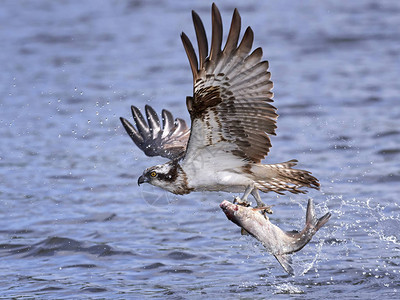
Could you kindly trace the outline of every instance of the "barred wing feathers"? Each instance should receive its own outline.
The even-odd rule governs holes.
[[[202,21],[193,10],[192,15],[198,43],[199,61],[188,37],[183,32],[181,37],[192,71],[194,84],[193,97],[187,97],[187,107],[192,120],[191,133],[185,157],[191,157],[201,148],[221,144],[225,150],[247,161],[257,163],[261,161],[268,153],[271,146],[269,135],[275,135],[277,114],[275,107],[271,105],[273,95],[271,91],[273,84],[270,80],[270,74],[267,61],[261,61],[262,55],[262,48],[257,48],[249,55],[253,42],[253,32],[250,27],[247,28],[239,45],[238,45],[241,23],[241,18],[236,8],[234,11],[230,29],[225,47],[221,51],[222,39],[222,25],[221,16],[217,7],[213,3],[212,8],[212,30],[211,49],[207,58],[208,47],[207,39]]]
[[[185,153],[188,139],[190,134],[190,130],[184,120],[178,118],[174,120],[173,115],[167,110],[162,110],[162,122],[163,126],[161,127],[160,121],[156,113],[152,107],[146,104],[145,109],[147,122],[138,108],[134,106],[131,106],[132,115],[136,127],[132,125],[129,121],[121,117],[120,119],[125,129],[135,144],[148,156],[160,156],[171,159],[179,159]]]

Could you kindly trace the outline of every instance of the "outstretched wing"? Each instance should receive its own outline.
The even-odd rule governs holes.
[[[169,111],[165,110],[162,111],[162,121],[163,125],[161,129],[160,121],[156,113],[152,107],[146,104],[145,108],[147,123],[138,108],[134,106],[131,107],[133,117],[136,128],[127,120],[121,117],[120,119],[127,132],[135,144],[148,156],[160,156],[172,159],[179,159],[185,152],[190,131],[184,120],[178,118],[174,121],[173,116]]]
[[[222,39],[222,24],[220,12],[214,3],[212,9],[212,35],[210,52],[207,58],[208,47],[206,34],[200,17],[192,10],[192,15],[198,43],[199,55],[199,62],[189,38],[183,32],[181,37],[192,70],[194,86],[193,97],[187,97],[187,107],[191,117],[191,133],[185,157],[195,156],[199,149],[204,149],[210,146],[214,148],[220,146],[224,151],[248,161],[259,162],[267,155],[271,146],[269,135],[275,135],[277,114],[275,107],[271,105],[273,95],[271,91],[273,84],[270,80],[270,74],[267,61],[261,61],[262,55],[262,48],[257,48],[249,55],[253,42],[253,32],[251,28],[247,28],[241,41],[238,46],[241,23],[241,18],[236,8],[234,11],[230,29],[225,47],[221,51]]]

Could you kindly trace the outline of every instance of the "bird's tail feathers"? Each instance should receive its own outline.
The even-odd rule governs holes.
[[[291,168],[297,165],[298,160],[291,160],[283,163],[264,165],[260,165],[261,171],[258,167],[256,185],[258,189],[264,192],[273,191],[279,194],[284,194],[285,190],[295,194],[307,192],[301,188],[307,187],[310,188],[319,189],[320,185],[318,179],[311,175],[311,172],[305,170],[295,169]]]

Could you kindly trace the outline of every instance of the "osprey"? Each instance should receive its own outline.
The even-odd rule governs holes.
[[[277,114],[275,107],[271,105],[273,95],[271,91],[273,84],[270,79],[271,75],[268,69],[268,61],[262,61],[262,49],[258,48],[250,53],[253,42],[253,30],[248,26],[238,46],[241,24],[241,19],[237,9],[234,10],[230,29],[225,46],[222,51],[222,25],[221,16],[217,6],[212,4],[212,32],[211,45],[209,53],[206,34],[202,21],[196,12],[191,11],[198,44],[199,59],[188,37],[182,32],[181,37],[190,65],[193,77],[193,95],[185,99],[191,122],[190,130],[183,119],[175,119],[168,110],[162,110],[162,128],[156,112],[149,105],[145,106],[146,120],[137,107],[131,107],[135,127],[126,119],[120,118],[125,129],[136,145],[148,156],[160,156],[171,159],[167,163],[151,167],[145,170],[138,180],[139,185],[146,182],[175,194],[187,194],[194,191],[224,191],[245,194],[237,201],[248,206],[247,198],[251,194],[255,199],[259,208],[264,206],[259,193],[272,191],[282,195],[286,191],[293,193],[305,193],[304,187],[319,189],[318,180],[305,170],[293,169],[298,160],[275,164],[262,164],[261,160],[267,155],[271,147],[270,136],[275,134]]]

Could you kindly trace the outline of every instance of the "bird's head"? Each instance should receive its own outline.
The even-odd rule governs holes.
[[[177,189],[181,188],[182,184],[185,179],[184,173],[178,163],[173,161],[171,161],[161,165],[157,165],[146,169],[143,173],[138,179],[138,185],[144,183],[148,183],[155,186],[162,188],[173,193],[178,194]]]

